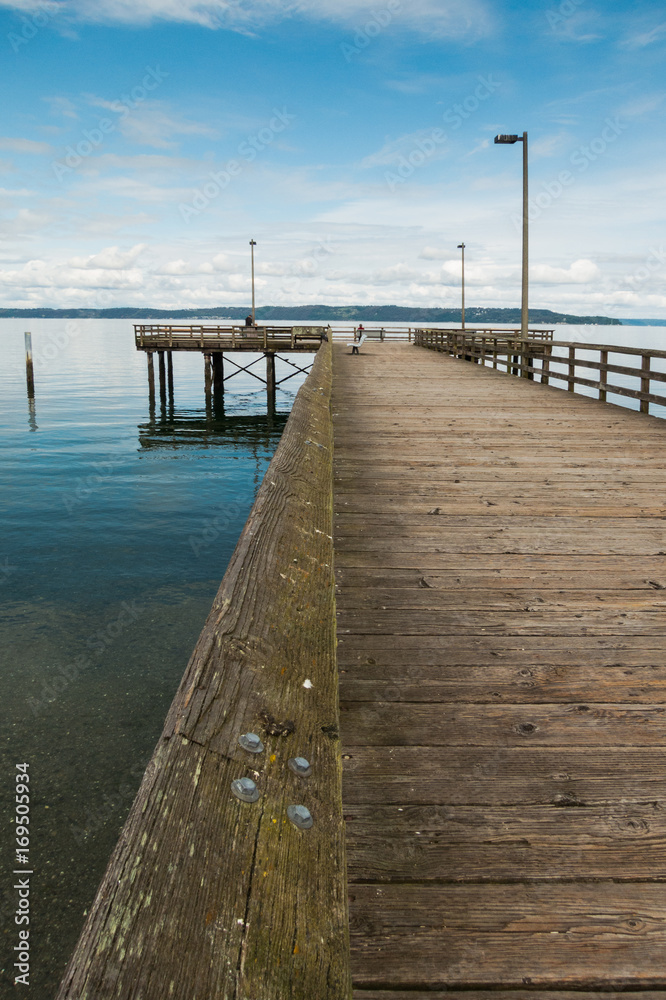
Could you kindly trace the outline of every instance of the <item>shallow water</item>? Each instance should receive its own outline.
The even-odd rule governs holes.
[[[24,995],[42,1000],[53,997],[166,715],[303,377],[299,375],[277,391],[277,415],[267,416],[265,388],[246,374],[228,381],[223,410],[205,406],[202,357],[174,354],[174,404],[149,410],[145,355],[135,351],[131,324],[124,321],[30,321],[35,361],[35,406],[26,397],[23,319],[0,322],[2,354],[0,433],[0,597],[4,611],[0,622],[3,788],[13,787],[16,762],[29,762],[31,782],[31,978]],[[17,902],[10,869],[4,870],[0,902],[5,943],[4,968],[13,979],[11,951],[18,937],[13,917]],[[14,863],[11,800],[3,799],[3,858]],[[278,362],[277,374],[291,370]]]

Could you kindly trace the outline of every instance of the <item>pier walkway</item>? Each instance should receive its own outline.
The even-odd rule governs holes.
[[[666,990],[666,474],[664,467],[665,422],[402,344],[368,345],[358,357],[333,348],[334,492],[338,651],[353,980],[358,1000],[415,1000],[427,997],[486,997],[484,990]]]
[[[576,383],[611,395],[610,373],[639,377],[640,388],[623,390],[643,407],[663,406],[664,352],[644,352],[639,369],[631,368],[611,348],[599,347],[600,360],[575,358],[580,346],[547,344],[421,330],[420,343],[367,341],[359,354],[324,340],[298,397],[182,682],[61,986],[58,1000],[501,1000],[666,999],[666,421],[575,394]],[[571,392],[542,383],[559,363]]]

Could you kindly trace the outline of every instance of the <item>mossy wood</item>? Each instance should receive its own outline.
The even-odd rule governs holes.
[[[351,997],[336,673],[331,491],[332,437],[330,417],[331,345],[324,343],[296,402],[167,719],[165,727],[61,985],[59,1000],[308,1000],[347,1000]],[[251,777],[261,794],[256,804],[241,802],[231,794],[231,781]],[[300,830],[287,819],[288,806],[305,804],[315,821],[311,829]],[[237,740],[246,731],[260,734],[266,750],[256,755],[242,749]],[[288,768],[288,759],[300,756],[312,763],[312,775],[302,778]]]

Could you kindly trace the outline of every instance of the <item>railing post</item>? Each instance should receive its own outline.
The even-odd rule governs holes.
[[[606,402],[607,395],[606,386],[608,373],[600,368],[599,375],[599,380],[600,384],[599,391],[599,400]],[[600,353],[600,361],[601,365],[608,365],[608,351],[602,350]]]
[[[575,391],[575,384],[574,380],[575,376],[575,369],[576,365],[575,354],[576,350],[575,346],[571,345],[568,351],[569,362],[568,369],[568,391],[573,392]]]
[[[641,381],[641,395],[647,397],[650,392],[650,354],[642,354]],[[640,403],[640,413],[649,413],[649,400],[646,398],[641,398]]]
[[[550,361],[552,350],[552,346],[549,344],[544,344],[544,353],[542,363],[541,384],[549,384]]]

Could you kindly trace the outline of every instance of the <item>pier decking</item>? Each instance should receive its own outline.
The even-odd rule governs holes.
[[[298,398],[178,693],[58,995],[61,1000],[352,1000],[393,1000],[595,1000],[620,992],[626,1000],[666,1000],[666,473],[663,466],[666,421],[406,343],[367,341],[358,355],[325,340]],[[500,363],[517,374],[554,377],[549,345],[462,342],[448,338],[462,358]],[[230,781],[252,777],[260,798],[245,804],[232,797]],[[286,810],[297,802],[309,808],[314,826],[297,829]],[[640,403],[663,405],[650,390],[651,366],[642,362]],[[260,735],[265,751],[251,755],[237,740],[247,731]],[[312,764],[312,774],[300,777],[287,762],[300,754]],[[569,351],[565,377],[587,385]],[[628,368],[598,361],[600,379]]]
[[[665,422],[405,345],[369,345],[358,358],[335,348],[333,395],[338,649],[353,974],[357,1000],[389,1000],[482,995],[469,990],[618,990],[666,987],[666,616],[666,474],[663,469]]]

